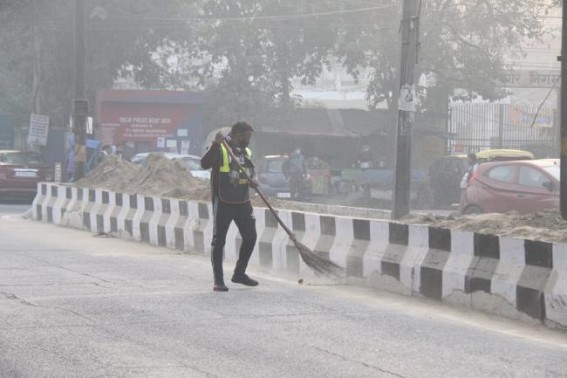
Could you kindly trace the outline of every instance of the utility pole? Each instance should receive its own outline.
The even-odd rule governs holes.
[[[417,61],[418,45],[419,19],[420,0],[403,0],[402,33],[402,47],[400,71],[400,96],[398,102],[398,113],[397,132],[395,178],[394,186],[392,219],[398,219],[409,214],[411,171],[411,136],[415,115],[416,92],[415,87],[414,69]]]
[[[37,7],[37,1],[33,1],[33,14],[32,18],[33,22],[32,30],[33,40],[33,85],[32,83],[33,91],[32,108],[34,114],[42,114],[41,104],[42,105],[41,97],[42,89],[42,68],[41,45],[41,40],[39,24],[39,13]]]
[[[73,130],[75,137],[75,152],[74,156],[75,162],[75,181],[85,176],[85,165],[87,156],[86,141],[86,129],[89,106],[86,96],[86,29],[85,25],[86,19],[85,0],[75,0],[74,25],[74,50],[75,54],[74,69],[74,88],[73,115]]]
[[[560,210],[562,218],[567,220],[567,65],[566,67],[567,59],[567,0],[563,0],[562,21],[563,19],[562,32],[561,66],[561,83],[560,118],[561,120],[560,135]]]

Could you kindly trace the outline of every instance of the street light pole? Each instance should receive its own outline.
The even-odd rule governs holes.
[[[85,176],[85,165],[87,156],[86,143],[86,129],[89,106],[86,96],[86,29],[85,25],[86,21],[86,17],[85,0],[75,0],[74,25],[74,50],[75,54],[74,69],[74,90],[73,113],[73,130],[75,137],[75,152],[74,156],[75,166],[75,181]]]
[[[411,136],[415,115],[415,104],[416,96],[414,70],[417,59],[419,20],[419,13],[418,0],[404,0],[403,7],[402,32],[402,48],[400,74],[400,96],[398,102],[398,115],[397,132],[395,178],[393,201],[392,219],[398,219],[409,214],[410,188],[411,178]]]

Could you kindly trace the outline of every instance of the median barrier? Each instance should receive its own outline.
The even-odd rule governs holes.
[[[379,219],[370,219],[285,210],[279,209],[278,214],[299,240],[312,250],[330,259],[344,268],[349,282],[371,286],[408,295],[420,296],[472,309],[567,329],[567,244],[522,239],[421,225],[411,225]],[[105,190],[80,188],[41,182],[32,206],[33,219],[97,233],[104,233],[192,253],[209,254],[213,228],[212,203],[120,193]],[[267,208],[254,208],[258,239],[249,265],[303,278],[313,274],[302,261],[292,242]],[[227,237],[224,259],[235,262],[241,242],[236,227],[232,226]]]

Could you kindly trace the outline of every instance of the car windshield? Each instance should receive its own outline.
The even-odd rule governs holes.
[[[553,166],[543,167],[544,170],[548,173],[552,175],[556,180],[560,181],[560,167],[555,165]]]
[[[20,152],[13,152],[0,155],[0,162],[11,164],[19,165],[26,164],[42,164],[43,160],[41,156],[37,154],[24,153]]]
[[[269,160],[267,164],[267,172],[274,173],[279,173],[283,172],[282,166],[285,160],[281,159],[276,159],[272,160]]]

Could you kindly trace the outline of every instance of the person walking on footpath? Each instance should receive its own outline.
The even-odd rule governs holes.
[[[460,184],[460,188],[462,189],[466,189],[467,187],[478,167],[478,160],[476,154],[471,152],[467,156],[467,160],[468,166],[467,170],[463,175]]]
[[[303,199],[305,188],[305,182],[307,178],[307,169],[305,159],[302,154],[300,148],[296,148],[289,156],[287,160],[283,163],[282,168],[283,172],[289,183],[291,195],[293,199]]]
[[[257,183],[255,179],[254,168],[251,159],[252,153],[248,146],[254,129],[247,122],[237,122],[232,127],[226,139],[222,132],[217,133],[211,145],[201,159],[201,164],[204,169],[212,169],[211,180],[214,225],[213,232],[211,257],[214,279],[214,291],[227,292],[228,288],[225,284],[223,274],[223,260],[226,237],[230,224],[234,221],[240,233],[242,240],[238,258],[231,281],[248,286],[257,286],[258,282],[246,275],[246,269],[255,245],[257,237],[255,220],[249,194],[249,186],[256,187]],[[251,178],[253,182],[249,182],[245,175],[232,160],[228,151],[223,144],[223,140],[227,143],[242,167]]]

